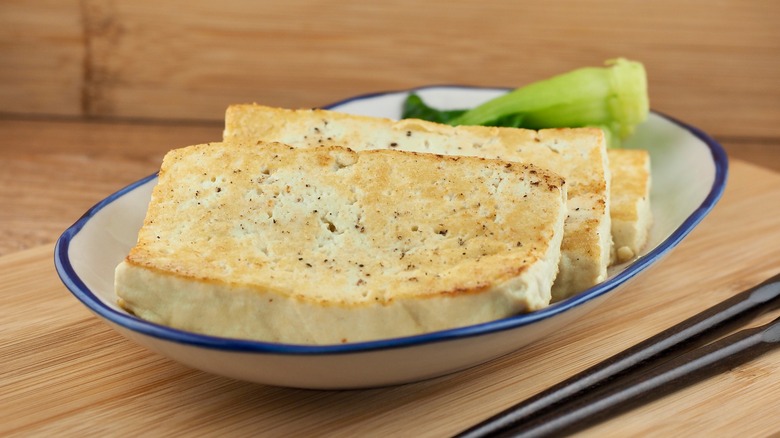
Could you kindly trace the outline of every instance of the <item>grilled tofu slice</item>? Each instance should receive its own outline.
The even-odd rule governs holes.
[[[611,193],[612,201],[610,213],[612,224],[612,234],[614,249],[613,262],[617,264],[624,263],[635,258],[647,243],[649,231],[652,223],[652,215],[650,203],[651,176],[650,169],[650,156],[646,150],[630,149],[609,149],[608,154],[610,171],[612,176]]]
[[[165,157],[136,246],[116,269],[115,286],[122,307],[144,319],[183,330],[218,336],[300,344],[333,344],[411,335],[485,322],[548,306],[560,259],[566,204],[566,185],[560,175],[529,165],[469,157],[448,157],[390,150],[354,151],[336,146],[302,149],[277,143],[255,143],[251,145],[220,143],[198,145],[170,151]]]
[[[356,150],[391,149],[449,155],[473,156],[533,164],[563,176],[568,186],[568,216],[566,220],[559,273],[553,287],[553,301],[565,299],[606,279],[612,249],[611,234],[609,176],[605,137],[600,129],[592,128],[532,130],[473,126],[454,127],[413,119],[395,121],[384,118],[360,116],[325,110],[293,110],[248,104],[231,106],[227,109],[223,141],[252,144],[258,141],[277,141],[297,147],[310,147],[340,145]]]

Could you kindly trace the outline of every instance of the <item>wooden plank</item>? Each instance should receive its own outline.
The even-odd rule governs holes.
[[[253,101],[288,107],[320,106],[355,94],[441,83],[515,86],[619,55],[644,61],[649,72],[652,106],[720,136],[780,137],[780,88],[775,85],[780,73],[780,3],[751,0],[676,2],[669,0],[646,2],[556,0],[542,3],[493,0],[478,2],[437,0],[423,3],[405,0],[390,3],[349,0],[326,5],[314,0],[262,3],[239,0],[225,1],[116,2],[108,0],[6,2],[0,6],[0,112],[78,114],[101,117],[220,120],[227,104]]]
[[[734,159],[741,160],[779,172],[780,172],[780,141],[765,139],[731,139],[725,138],[720,140],[730,159]]]
[[[780,3],[759,1],[633,2],[606,0],[585,3],[572,0],[541,2],[484,1],[366,2],[355,0],[326,4],[310,0],[263,3],[234,0],[225,2],[197,1],[150,2],[113,2],[90,0],[86,21],[100,23],[104,31],[90,33],[92,70],[102,74],[91,79],[90,115],[114,117],[186,118],[219,120],[229,103],[258,101],[265,104],[294,107],[318,106],[357,94],[431,84],[450,83],[515,86],[585,65],[597,65],[609,57],[624,56],[644,61],[649,71],[653,106],[718,135],[780,137],[780,88],[775,85],[780,72]]]
[[[85,48],[78,0],[5,0],[0,3],[0,113],[78,115],[82,114],[82,73],[85,60]]]
[[[776,273],[780,252],[780,204],[774,202],[780,195],[780,175],[736,161],[723,200],[686,240],[646,276],[640,278],[583,319],[544,340],[515,353],[459,373],[409,385],[356,391],[308,391],[249,384],[188,369],[124,340],[91,314],[60,285],[51,263],[50,245],[0,257],[0,323],[5,335],[0,338],[0,355],[6,359],[0,373],[3,389],[0,393],[0,435],[77,435],[173,434],[299,436],[448,436],[508,406]],[[780,433],[780,426],[773,415],[780,407],[780,351],[774,351],[751,362],[589,430],[581,436],[769,436]],[[745,216],[753,217],[750,226],[743,226]],[[775,311],[756,323],[776,317]]]

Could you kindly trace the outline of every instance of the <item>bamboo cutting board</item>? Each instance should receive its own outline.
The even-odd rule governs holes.
[[[647,274],[570,328],[517,352],[459,373],[404,386],[352,391],[315,391],[270,387],[231,380],[187,368],[140,347],[116,334],[71,296],[54,272],[51,245],[0,256],[0,436],[24,435],[57,436],[87,434],[101,436],[147,435],[376,436],[448,436],[497,412],[780,271],[780,175],[742,162],[732,162],[726,194],[710,216],[674,251]],[[780,351],[775,351],[737,368],[588,430],[582,436],[697,436],[767,436],[780,433]],[[756,320],[756,324],[774,319],[776,311]]]

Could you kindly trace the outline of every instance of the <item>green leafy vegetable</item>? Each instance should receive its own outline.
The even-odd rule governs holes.
[[[412,93],[406,99],[403,106],[402,113],[402,118],[415,118],[444,124],[448,124],[468,111],[464,109],[448,110],[438,110],[426,104],[419,95]],[[490,123],[490,126],[513,127],[518,127],[522,126],[523,114],[511,114],[500,118]]]
[[[612,147],[618,147],[619,141],[632,134],[636,126],[646,119],[649,109],[646,74],[642,63],[619,58],[605,62],[605,67],[585,67],[527,85],[514,90],[469,110],[437,110],[426,105],[418,95],[412,94],[405,100],[403,118],[416,118],[454,125],[476,125],[520,127],[534,129],[565,127],[600,126],[606,130]]]
[[[431,107],[424,103],[420,96],[412,92],[406,99],[403,106],[402,115],[403,118],[413,118],[446,124],[466,112],[466,110],[439,110]]]

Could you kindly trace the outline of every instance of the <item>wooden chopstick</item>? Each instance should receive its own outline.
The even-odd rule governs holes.
[[[780,343],[780,318],[762,327],[744,330],[709,345],[701,346],[763,313],[780,307],[780,273],[762,283],[730,298],[526,400],[507,409],[460,433],[458,437],[509,436],[542,436],[572,432],[579,430],[668,393],[671,389],[678,388],[731,368],[767,351]]]

